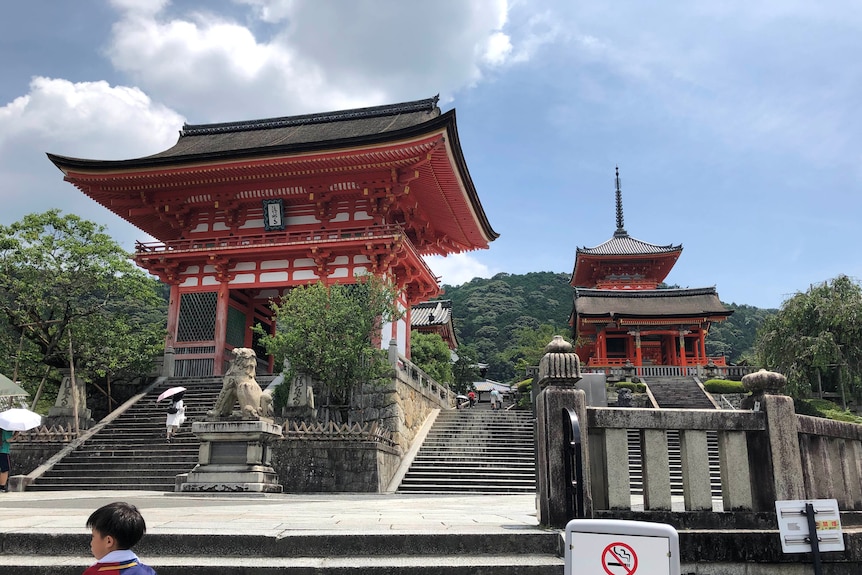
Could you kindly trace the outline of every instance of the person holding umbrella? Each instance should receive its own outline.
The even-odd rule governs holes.
[[[168,407],[166,421],[166,438],[167,442],[171,442],[173,437],[185,420],[185,410],[183,400],[184,393],[186,389],[182,387],[174,387],[162,393],[156,401],[160,401],[166,398],[170,398],[172,404]]]
[[[19,431],[26,431],[41,425],[41,416],[29,410],[21,408],[13,408],[0,412],[0,493],[9,492],[8,479],[11,466],[10,456],[11,446],[10,441],[16,436]]]
[[[4,493],[9,491],[8,484],[8,479],[11,466],[10,456],[11,446],[10,440],[16,436],[18,432],[4,429],[0,430],[0,492]]]

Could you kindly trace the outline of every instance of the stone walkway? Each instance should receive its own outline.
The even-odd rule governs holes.
[[[85,525],[88,515],[99,506],[115,501],[127,501],[139,507],[147,523],[148,533],[177,534],[237,534],[275,536],[290,534],[349,533],[489,533],[539,529],[536,516],[534,495],[440,495],[360,494],[266,495],[237,494],[193,495],[139,491],[60,491],[54,492],[25,492],[0,494],[0,532],[49,533],[89,535]]]

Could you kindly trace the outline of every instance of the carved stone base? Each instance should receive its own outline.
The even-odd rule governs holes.
[[[232,421],[196,422],[192,424],[192,430],[201,442],[198,465],[178,485],[178,490],[184,492],[212,492],[216,493],[247,492],[282,493],[282,487],[274,470],[270,465],[271,455],[268,443],[283,436],[281,427],[268,421],[243,420]]]

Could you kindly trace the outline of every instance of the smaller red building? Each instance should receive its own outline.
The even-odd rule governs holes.
[[[571,283],[574,289],[574,305],[570,321],[576,343],[576,352],[587,367],[611,367],[625,365],[627,361],[636,366],[651,365],[685,366],[706,364],[711,360],[717,365],[725,365],[725,357],[707,357],[705,339],[712,323],[722,321],[732,314],[721,302],[714,287],[691,289],[658,289],[682,253],[682,245],[655,245],[631,237],[624,228],[620,180],[618,168],[616,174],[616,213],[617,227],[611,239],[595,247],[578,248]]]

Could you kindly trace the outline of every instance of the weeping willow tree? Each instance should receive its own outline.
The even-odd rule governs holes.
[[[262,334],[260,342],[277,361],[285,357],[291,365],[291,373],[285,374],[289,382],[296,373],[303,373],[311,377],[323,387],[323,411],[343,412],[349,404],[351,394],[363,384],[373,382],[384,376],[390,369],[386,351],[380,348],[379,341],[381,328],[385,323],[395,321],[403,316],[396,304],[396,290],[392,285],[374,276],[359,276],[355,284],[336,284],[328,286],[321,282],[293,288],[285,298],[271,306],[277,320],[278,330],[273,335]]]
[[[768,369],[780,372],[788,378],[788,392],[795,397],[807,395],[826,378],[831,380],[843,397],[846,392],[859,392],[862,372],[862,289],[858,283],[843,274],[831,280],[814,286],[805,292],[796,294],[784,302],[777,314],[766,319],[757,336],[756,349],[759,362]]]

